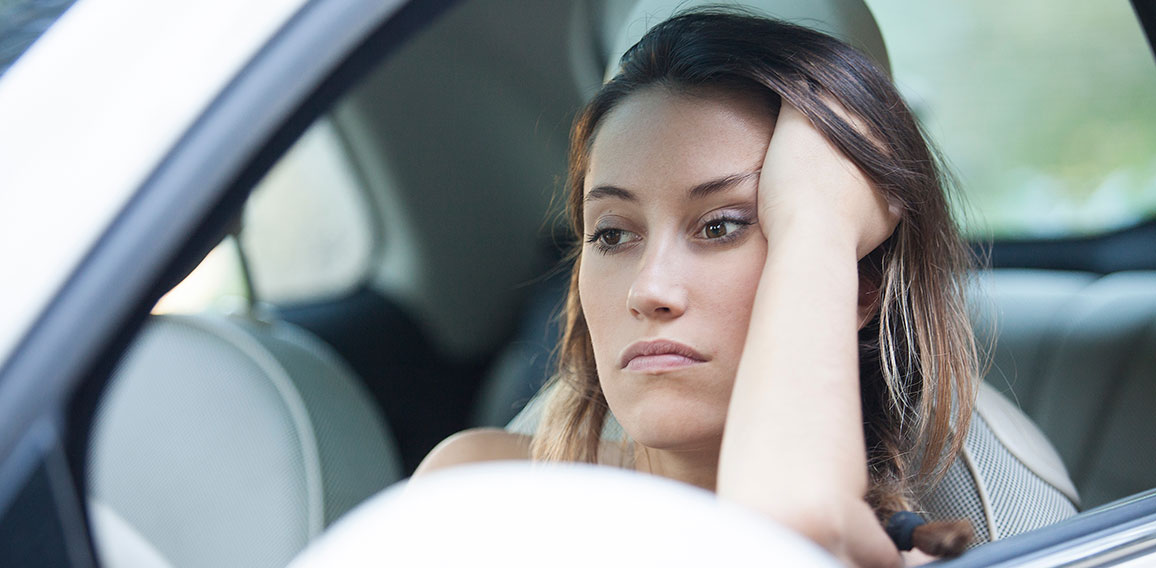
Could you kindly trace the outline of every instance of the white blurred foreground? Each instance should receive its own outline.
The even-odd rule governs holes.
[[[742,565],[837,566],[837,561],[806,539],[744,510],[717,501],[712,494],[660,478],[609,468],[578,465],[543,466],[517,462],[500,462],[456,468],[391,488],[356,508],[292,563],[291,568],[379,566],[391,565],[468,566],[490,565],[515,566],[737,566]]]

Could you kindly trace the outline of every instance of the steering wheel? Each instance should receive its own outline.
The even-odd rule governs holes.
[[[745,565],[840,566],[834,558],[802,536],[744,509],[717,500],[711,493],[665,479],[624,470],[576,464],[547,465],[518,462],[490,462],[445,470],[389,488],[353,510],[289,564],[293,568],[340,566],[433,565],[573,566],[630,565],[673,566]]]

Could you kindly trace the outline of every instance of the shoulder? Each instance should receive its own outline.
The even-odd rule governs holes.
[[[530,460],[530,436],[515,433],[495,428],[478,428],[463,431],[450,436],[437,445],[425,458],[414,473],[415,477],[440,469],[476,462],[504,460]]]

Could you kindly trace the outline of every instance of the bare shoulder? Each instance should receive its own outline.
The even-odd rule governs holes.
[[[414,473],[415,477],[440,469],[476,462],[504,460],[530,460],[530,436],[515,433],[496,428],[476,428],[457,433],[447,438],[437,445],[425,458]]]

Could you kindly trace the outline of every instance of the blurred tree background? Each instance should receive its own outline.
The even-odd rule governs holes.
[[[968,210],[961,220],[972,237],[1049,237],[1095,233],[1128,226],[1156,217],[1156,63],[1128,0],[1081,1],[1077,0],[918,0],[868,0],[886,41],[896,82],[958,174]]]

